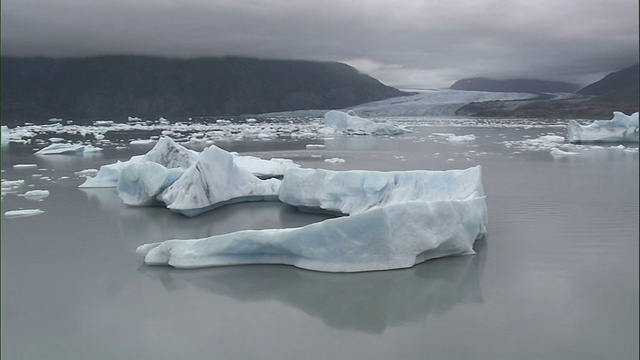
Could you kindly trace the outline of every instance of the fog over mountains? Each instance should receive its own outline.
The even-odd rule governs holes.
[[[342,63],[282,60],[267,60],[237,57],[178,59],[142,56],[113,56],[81,58],[33,58],[1,57],[1,119],[3,124],[16,124],[27,121],[45,121],[50,118],[71,119],[79,123],[102,119],[120,120],[132,116],[147,118],[165,117],[174,120],[197,117],[229,116],[314,110],[319,114],[331,109],[357,108],[367,116],[439,116],[516,117],[609,118],[612,111],[635,112],[638,108],[638,64],[608,75],[599,81],[579,89],[577,85],[563,82],[528,79],[495,80],[483,78],[462,79],[451,86],[451,90],[436,90],[420,94],[404,92],[389,86]]]

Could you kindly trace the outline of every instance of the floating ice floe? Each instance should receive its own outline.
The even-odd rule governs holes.
[[[277,158],[272,158],[267,160],[252,156],[241,155],[232,151],[233,161],[237,166],[250,172],[257,177],[262,179],[276,177],[278,178],[283,176],[287,169],[300,167],[292,159]]]
[[[446,140],[450,142],[458,143],[469,142],[475,141],[477,138],[474,134],[462,135],[457,135],[450,133],[432,133],[428,138],[442,139]]]
[[[263,263],[287,264],[313,270],[335,272],[350,272],[406,268],[429,259],[446,256],[474,254],[473,243],[487,233],[487,211],[479,166],[471,169],[439,172],[420,171],[387,173],[362,171],[330,172],[325,170],[289,169],[285,175],[279,193],[280,201],[304,208],[319,208],[351,215],[292,229],[250,230],[192,240],[172,240],[139,246],[137,252],[149,265],[169,265],[180,268],[191,268],[212,266]]]
[[[261,180],[250,172],[236,165],[234,158],[231,154],[213,145],[204,150],[199,156],[197,162],[186,170],[184,174],[158,196],[158,199],[165,203],[170,210],[181,213],[187,216],[195,216],[221,205],[237,202],[249,201],[272,200],[277,198],[280,180],[274,178],[265,180]]]
[[[24,193],[22,196],[26,199],[33,201],[38,201],[43,199],[49,196],[50,194],[48,190],[32,190]]]
[[[612,120],[597,120],[589,125],[580,125],[577,121],[573,120],[569,121],[568,131],[569,141],[573,143],[588,142],[639,142],[638,111],[629,116],[621,112],[614,112]]]
[[[338,163],[345,163],[346,161],[345,159],[341,158],[328,158],[330,159],[325,159],[324,162],[337,164]]]
[[[33,216],[38,215],[43,213],[45,212],[39,209],[25,209],[23,210],[16,210],[8,211],[4,214],[6,218],[15,218]]]
[[[102,149],[91,145],[75,144],[54,143],[36,152],[35,155],[57,155],[61,154],[68,155],[74,155],[90,153],[101,152]]]
[[[0,130],[1,140],[1,146],[5,146],[9,144],[10,142],[10,138],[9,134],[10,132],[8,126],[1,126]]]
[[[567,151],[561,150],[557,148],[554,148],[550,150],[550,154],[555,158],[556,157],[562,157],[566,156],[579,155],[579,153],[577,152]]]
[[[324,133],[364,134],[385,135],[395,135],[410,132],[410,130],[403,128],[387,122],[375,122],[360,117],[352,110],[345,112],[335,110],[331,110],[324,115]]]
[[[19,169],[28,168],[36,168],[37,166],[37,164],[17,164],[13,165],[13,168]]]

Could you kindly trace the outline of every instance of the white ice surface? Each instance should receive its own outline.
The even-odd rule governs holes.
[[[87,176],[85,182],[78,187],[83,188],[103,188],[116,187],[117,185],[121,170],[128,164],[141,161],[143,154],[138,156],[135,156],[124,162],[118,161],[115,163],[101,166],[96,176],[92,177]]]
[[[350,272],[393,269],[409,267],[426,260],[444,256],[473,254],[473,242],[487,233],[487,210],[483,188],[480,178],[481,168],[477,166],[466,170],[394,172],[352,171],[339,172],[309,169],[288,169],[280,189],[280,201],[305,208],[320,208],[349,215],[298,228],[237,232],[200,239],[184,240],[172,240],[139,246],[137,251],[148,265],[169,265],[180,268],[263,263],[288,264],[307,269],[332,272]]]
[[[300,167],[295,163],[291,159],[273,158],[267,160],[252,156],[244,156],[237,153],[231,153],[234,162],[237,166],[250,172],[254,175],[260,178],[281,177],[283,176],[287,169]]]
[[[475,240],[486,234],[486,206],[484,196],[467,200],[445,201],[412,201],[377,207],[365,212],[328,220],[299,228],[236,232],[207,238],[190,240],[173,240],[139,246],[137,251],[148,265],[169,265],[180,268],[263,263],[290,264],[304,269],[332,272],[350,272],[406,268],[429,259],[445,256],[475,254],[472,247]]]
[[[169,169],[155,162],[147,161],[141,162],[134,162],[127,164],[121,169],[116,189],[119,196],[125,204],[132,206],[149,206],[158,203],[156,197],[164,190],[176,181],[183,174],[185,170],[178,167]]]
[[[343,134],[364,134],[387,135],[394,135],[408,132],[410,131],[387,122],[374,122],[370,120],[359,117],[352,110],[346,113],[338,110],[331,110],[324,115],[324,132],[328,134],[336,133]]]
[[[612,120],[597,120],[588,125],[581,125],[575,120],[570,120],[568,128],[569,141],[573,143],[586,142],[639,142],[638,111],[629,116],[621,112],[614,112]]]
[[[174,168],[180,168],[185,170],[196,163],[200,155],[200,153],[187,148],[177,143],[169,137],[163,136],[157,141],[155,145],[150,151],[143,155],[135,156],[124,162],[119,161],[113,164],[105,165],[101,167],[98,173],[95,177],[87,177],[86,181],[78,187],[87,188],[117,187],[120,172],[124,166],[131,163],[138,162],[155,162],[169,169]],[[277,177],[281,177],[288,168],[300,166],[289,159],[274,158],[267,160],[252,156],[242,156],[236,153],[231,153],[233,156],[233,160],[239,167],[248,171],[261,178]]]
[[[30,190],[32,191],[28,191],[23,194],[24,198],[29,200],[36,201],[43,199],[49,196],[50,194],[48,190]]]
[[[349,171],[335,171],[319,169],[290,169],[286,174],[280,187],[279,200],[285,203],[304,208],[317,208],[332,212],[351,214],[363,212],[375,207],[412,201],[464,200],[485,195],[481,179],[481,166],[476,166],[463,170],[431,171],[424,170],[384,172],[355,170]]]
[[[5,146],[9,144],[10,142],[10,131],[8,127],[9,126],[1,126],[0,128],[1,142],[1,146]]]
[[[4,214],[6,218],[15,218],[33,216],[38,215],[43,213],[45,212],[39,209],[25,209],[23,210],[16,210],[8,211]]]
[[[511,93],[489,92],[456,90],[444,89],[426,91],[415,95],[396,97],[360,105],[352,108],[359,113],[371,117],[378,116],[454,116],[457,110],[466,105],[472,102],[479,102],[501,100],[520,100],[533,98],[538,95],[526,93]]]
[[[233,157],[230,153],[212,145],[200,153],[198,160],[195,164],[185,171],[182,176],[158,196],[158,199],[164,202],[170,210],[181,213],[187,216],[195,216],[221,205],[233,202],[244,201],[273,200],[277,197],[280,180],[276,179],[261,180],[248,171],[236,165]]]
[[[100,152],[103,150],[100,148],[89,145],[77,144],[54,143],[36,152],[35,155],[57,155],[61,154],[68,155],[74,155],[87,153]]]

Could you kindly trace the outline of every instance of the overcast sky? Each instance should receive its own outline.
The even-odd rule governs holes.
[[[638,63],[639,37],[638,0],[399,0],[144,0],[1,0],[2,55],[70,57],[109,54],[138,54],[183,57],[236,55],[267,58],[321,60],[345,62],[389,85],[404,88],[443,88],[464,77],[517,78],[533,78],[574,82],[582,85],[598,80],[607,73]]]

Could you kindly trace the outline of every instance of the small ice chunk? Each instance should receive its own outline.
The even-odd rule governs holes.
[[[304,146],[306,147],[304,148],[309,149],[325,149],[326,145],[322,144],[308,144]]]
[[[24,197],[29,200],[36,201],[41,200],[49,196],[50,194],[48,190],[31,190],[23,194]]]
[[[577,152],[564,151],[557,148],[554,148],[550,150],[550,154],[554,157],[559,157],[576,155],[580,154]]]
[[[156,142],[156,140],[150,139],[138,139],[136,140],[132,140],[128,143],[131,145],[147,145],[152,144]]]
[[[346,161],[345,159],[339,158],[328,158],[330,159],[325,159],[324,162],[331,163],[345,163]]]
[[[16,210],[8,211],[4,214],[6,218],[13,218],[26,217],[38,215],[43,213],[45,212],[39,209],[25,209],[23,210]]]
[[[17,164],[13,165],[13,168],[19,169],[22,168],[36,168],[37,166],[37,164]]]

